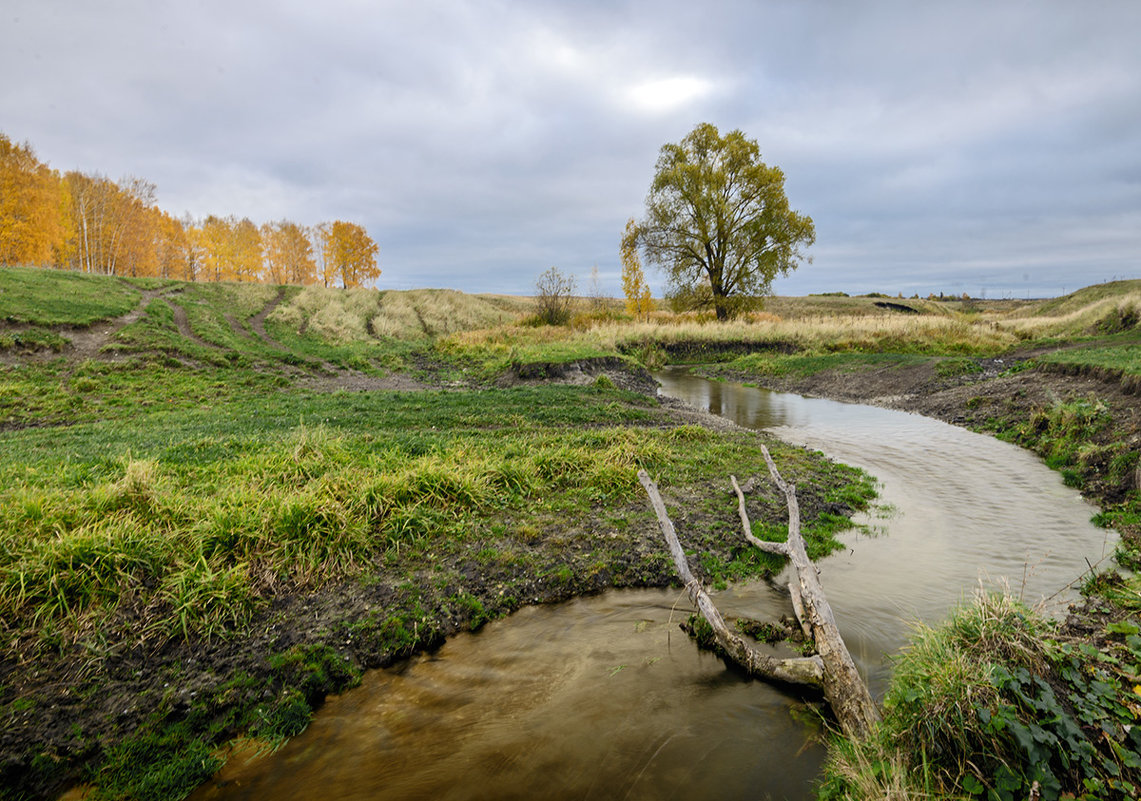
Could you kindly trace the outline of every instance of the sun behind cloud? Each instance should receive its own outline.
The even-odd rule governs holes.
[[[628,88],[626,92],[626,99],[637,109],[653,113],[659,113],[672,111],[710,94],[715,87],[711,81],[695,76],[676,76],[640,82]]]

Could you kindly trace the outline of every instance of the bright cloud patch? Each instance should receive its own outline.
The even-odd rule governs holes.
[[[713,87],[712,83],[706,80],[690,76],[661,79],[639,83],[628,90],[627,98],[635,107],[647,112],[666,112],[674,110],[709,94]]]

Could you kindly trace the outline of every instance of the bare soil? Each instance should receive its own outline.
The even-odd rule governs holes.
[[[1141,410],[1141,396],[1134,394],[1132,386],[1110,371],[1088,370],[1069,371],[1053,365],[1044,365],[1020,371],[1016,369],[1035,353],[1021,352],[998,358],[973,360],[980,370],[949,377],[938,376],[933,362],[850,370],[827,370],[802,378],[763,376],[745,373],[731,374],[727,377],[776,390],[848,402],[855,402],[913,412],[972,428],[983,428],[991,419],[1024,419],[1034,410],[1050,406],[1055,402],[1095,396],[1110,406],[1123,429],[1131,430]]]
[[[266,319],[280,304],[284,300],[286,292],[283,286],[274,298],[266,304],[266,306],[249,320],[251,327],[257,335],[269,346],[279,350],[285,349],[267,334],[264,324]]]

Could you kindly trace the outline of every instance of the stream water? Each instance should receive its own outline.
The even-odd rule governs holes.
[[[306,731],[271,756],[237,756],[192,799],[611,799],[808,799],[824,753],[813,737],[812,713],[796,697],[727,669],[718,658],[698,652],[676,626],[690,608],[678,590],[616,591],[555,606],[529,608],[449,641],[436,652],[366,676],[361,687],[329,701]],[[846,534],[849,549],[820,562],[822,581],[849,647],[876,694],[886,688],[889,655],[905,643],[910,620],[936,621],[977,587],[1007,584],[1012,592],[1057,610],[1077,592],[1063,589],[1114,547],[1110,535],[1088,523],[1094,509],[1033,456],[1013,446],[920,416],[706,381],[676,369],[658,374],[663,393],[867,470],[880,481],[880,501],[891,508],[863,518],[878,534]],[[764,618],[789,612],[786,594],[763,581],[715,594],[722,612]]]

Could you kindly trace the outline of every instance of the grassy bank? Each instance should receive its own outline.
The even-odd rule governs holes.
[[[1136,727],[1141,710],[1141,581],[1133,574],[1114,568],[1088,574],[1082,591],[1086,602],[1063,623],[1047,620],[1008,598],[985,596],[955,612],[944,625],[918,628],[910,646],[896,659],[881,726],[864,741],[836,740],[832,746],[821,798],[1131,799],[1141,795],[1141,738]],[[1069,484],[1102,506],[1094,522],[1116,528],[1123,537],[1115,555],[1118,565],[1134,571],[1141,562],[1141,495],[1137,477],[1139,433],[1136,416],[1136,281],[1090,288],[1012,319],[1007,324],[1037,337],[1024,343],[1025,355],[1007,355],[997,374],[977,360],[939,359],[912,374],[964,400],[961,411],[979,428],[1039,453]],[[905,356],[884,356],[882,361],[857,358],[839,365],[801,356],[768,358],[758,366],[743,358],[729,368],[751,374],[757,381],[822,372],[882,370],[885,363],[904,373],[915,363]],[[958,381],[972,394],[953,393]],[[987,389],[988,380],[1000,383],[994,394]],[[1025,392],[1040,385],[1045,392]]]
[[[352,686],[365,668],[385,665],[519,607],[611,587],[664,585],[674,580],[651,515],[638,491],[635,470],[643,466],[657,477],[705,580],[717,584],[773,570],[740,542],[726,476],[753,474],[762,462],[757,436],[688,426],[650,396],[621,390],[607,374],[580,386],[529,384],[491,388],[493,359],[464,360],[439,341],[463,325],[499,325],[519,312],[517,301],[442,293],[342,293],[311,289],[125,281],[29,270],[0,270],[0,330],[9,337],[0,366],[0,741],[0,798],[47,798],[71,781],[88,782],[96,798],[178,798],[217,769],[232,739],[249,736],[269,747],[302,730],[325,695]],[[847,515],[866,505],[874,492],[866,476],[779,443],[768,443],[786,475],[801,484],[806,531],[819,555],[836,547]],[[785,517],[780,499],[756,494],[758,531]],[[55,338],[50,347],[23,335],[34,327]],[[52,306],[53,292],[69,293],[74,304]]]
[[[0,798],[43,797],[70,780],[90,781],[97,797],[176,798],[212,773],[236,736],[271,745],[302,730],[325,695],[353,685],[363,669],[383,665],[520,607],[611,587],[668,584],[673,574],[633,475],[642,466],[657,477],[704,580],[719,585],[776,568],[739,542],[726,475],[752,475],[761,462],[757,436],[688,426],[653,397],[617,388],[631,370],[668,361],[719,362],[712,369],[764,383],[828,376],[861,387],[872,374],[922,375],[931,387],[1042,380],[1046,369],[1132,376],[1137,335],[1131,284],[1090,289],[1055,304],[997,304],[833,297],[781,299],[748,319],[721,325],[697,315],[655,314],[649,322],[630,321],[613,309],[582,310],[567,327],[532,326],[526,301],[430,290],[401,293],[117,280],[31,270],[0,270],[0,720]],[[824,795],[831,798],[1026,798],[1036,781],[1041,797],[1125,798],[1138,783],[1136,686],[1141,675],[1138,585],[1108,574],[1088,579],[1089,605],[1074,627],[1061,628],[1004,599],[985,598],[938,629],[923,629],[898,663],[881,728],[867,742],[835,744]],[[1126,427],[1132,398],[1060,397],[1031,407],[1009,383],[997,400],[979,396],[961,402],[988,429],[1041,453],[1074,485],[1103,502],[1102,520],[1126,534],[1119,561],[1134,566],[1141,516],[1136,481],[1141,430]],[[866,476],[793,448],[769,442],[785,476],[796,483],[814,556],[833,550],[848,515],[867,504],[873,492]],[[781,499],[760,492],[751,511],[759,534],[775,534],[785,519]],[[534,380],[559,373],[545,366],[591,361],[605,370],[575,374],[573,387]]]
[[[1141,646],[1137,616],[1141,599],[1134,590],[1112,594],[1125,603],[1098,615],[1099,624],[1080,638],[1040,618],[1008,597],[987,596],[962,609],[937,628],[919,627],[910,645],[895,662],[891,686],[883,702],[884,720],[866,740],[833,742],[821,799],[881,799],[972,798],[1017,801],[1029,798],[1131,799],[1141,792],[1141,732],[1135,725],[1141,710],[1136,688]],[[1109,608],[1110,600],[1092,585],[1096,604]]]

